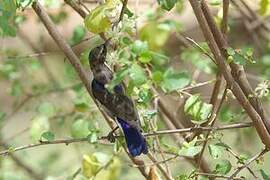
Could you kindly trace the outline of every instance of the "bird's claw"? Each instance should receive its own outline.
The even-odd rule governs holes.
[[[117,140],[116,139],[114,135],[113,132],[110,132],[107,136],[108,141],[111,141],[109,142],[113,143]]]

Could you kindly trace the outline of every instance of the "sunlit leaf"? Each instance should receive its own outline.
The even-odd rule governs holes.
[[[211,0],[209,2],[211,5],[215,5],[216,6],[221,4],[222,2],[222,0]]]
[[[120,1],[114,0],[108,0],[110,1],[105,1],[107,2],[103,4],[98,6],[90,12],[87,16],[84,21],[86,28],[91,32],[96,34],[108,31],[112,24],[109,15],[112,11],[116,9],[116,8],[119,4]]]
[[[49,121],[47,116],[36,116],[32,121],[30,129],[31,138],[35,141],[38,141],[43,133],[48,131],[50,127]]]
[[[139,56],[139,61],[142,63],[149,63],[151,61],[152,57],[152,53],[148,51],[141,53],[140,58]]]
[[[82,167],[82,172],[85,177],[90,178],[94,176],[95,176],[99,169],[100,167],[101,169],[101,163],[99,162],[98,161],[97,157],[93,155],[85,155],[83,156]]]
[[[268,0],[260,0],[260,6],[259,13],[262,15],[266,15],[268,11],[270,1]]]
[[[161,48],[166,42],[169,36],[171,30],[162,28],[162,26],[158,26],[161,24],[157,22],[151,22],[143,26],[140,30],[140,39],[144,41],[147,41],[149,46],[151,50],[157,50]]]
[[[96,179],[101,179],[108,180],[106,179],[114,180],[118,179],[121,167],[121,164],[118,158],[114,157],[110,158],[108,155],[101,152],[95,152],[94,154],[88,155],[84,155],[83,158],[82,167],[82,171],[84,176],[90,179],[95,176]]]

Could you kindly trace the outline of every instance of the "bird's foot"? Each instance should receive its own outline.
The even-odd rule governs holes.
[[[111,141],[109,142],[113,143],[117,140],[116,139],[113,133],[115,132],[111,131],[112,132],[108,133],[107,137],[108,141]]]

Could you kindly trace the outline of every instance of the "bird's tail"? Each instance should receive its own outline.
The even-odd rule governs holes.
[[[138,156],[142,153],[145,154],[149,153],[148,152],[147,144],[145,139],[140,130],[135,127],[133,127],[123,120],[119,118],[117,118],[118,121],[122,128],[124,134],[128,149],[130,153],[133,157]]]

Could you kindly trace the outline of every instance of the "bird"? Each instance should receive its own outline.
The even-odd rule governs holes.
[[[90,51],[88,59],[89,59],[90,68],[93,73],[93,79],[91,83],[92,93],[94,97],[100,104],[106,113],[119,124],[123,132],[128,149],[129,153],[134,157],[144,154],[148,154],[148,149],[146,140],[142,133],[142,131],[138,113],[136,108],[131,98],[125,94],[125,89],[123,83],[117,84],[110,92],[105,86],[110,83],[113,78],[113,73],[111,69],[106,65],[106,61],[107,49],[108,42],[106,42],[94,48]],[[114,138],[113,133],[119,126],[111,131],[108,136],[108,139],[113,142]]]

